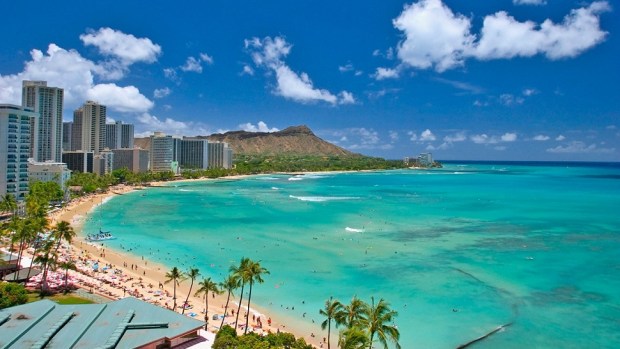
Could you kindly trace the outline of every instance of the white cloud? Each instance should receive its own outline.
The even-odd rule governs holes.
[[[408,135],[409,135],[411,141],[417,141],[418,139],[418,138],[416,133],[412,131],[408,131],[407,134]]]
[[[513,4],[518,5],[537,5],[535,6],[541,5],[545,5],[547,1],[543,0],[513,0]]]
[[[274,127],[275,128],[269,128],[265,122],[261,121],[259,121],[257,125],[248,122],[248,123],[238,125],[239,128],[244,131],[249,132],[269,132],[267,133],[275,132],[279,131],[279,129]]]
[[[398,44],[397,51],[398,58],[407,65],[421,69],[434,68],[440,72],[463,64],[464,54],[472,45],[475,38],[470,32],[470,20],[463,15],[455,14],[439,0],[422,0],[410,5],[406,5],[403,11],[393,22],[394,27],[404,32],[405,38]]]
[[[515,96],[511,94],[503,94],[499,96],[499,99],[500,103],[506,106],[510,106],[523,104],[525,100],[521,97]]]
[[[164,75],[165,77],[173,81],[178,82],[179,80],[178,76],[175,69],[173,68],[165,68],[163,69]]]
[[[393,142],[395,142],[399,140],[399,133],[396,131],[390,130],[389,133],[390,140]]]
[[[120,87],[114,84],[97,84],[87,91],[87,99],[96,101],[120,112],[145,112],[153,107],[154,103],[140,93],[136,87],[132,86]]]
[[[587,144],[581,141],[574,141],[564,146],[558,146],[551,148],[546,149],[547,152],[554,153],[583,153],[614,153],[616,148],[599,148],[594,144],[587,145]]]
[[[0,76],[0,100],[10,103],[21,104],[21,88],[23,80],[46,80],[49,86],[64,88],[64,109],[75,109],[88,99],[94,99],[116,111],[145,111],[152,107],[153,103],[143,95],[133,86],[122,87],[115,84],[95,84],[95,76],[99,76],[103,69],[99,65],[83,57],[75,50],[67,50],[53,44],[49,44],[46,54],[36,48],[31,51],[31,60],[26,62],[23,71],[16,74]],[[107,97],[114,95],[112,99]]]
[[[434,141],[436,140],[436,136],[432,133],[430,129],[427,129],[421,133],[420,136],[419,140],[422,141]]]
[[[353,95],[349,92],[343,90],[340,94],[340,99],[329,91],[325,89],[315,88],[313,83],[307,73],[296,73],[284,62],[284,58],[290,53],[292,47],[283,37],[266,37],[262,40],[255,37],[244,41],[245,48],[249,50],[252,59],[256,66],[264,68],[271,72],[274,72],[276,77],[276,87],[274,91],[275,94],[302,103],[307,103],[319,101],[323,101],[332,104],[349,104],[354,100]]]
[[[393,78],[398,78],[399,76],[399,71],[396,69],[386,68],[382,67],[378,67],[376,70],[375,74],[373,74],[373,77],[377,80],[381,80]]]
[[[550,137],[546,135],[539,134],[534,137],[533,136],[533,140],[538,141],[546,141],[550,139]]]
[[[247,65],[244,65],[242,70],[241,75],[249,75],[253,76],[254,75],[254,71],[253,68]]]
[[[188,57],[185,64],[180,67],[181,70],[187,72],[191,72],[202,73],[203,68],[202,68],[200,60],[199,60],[192,56],[191,56],[189,57]]]
[[[566,139],[566,137],[562,135],[558,135],[555,140],[558,141],[562,141]]]
[[[532,96],[539,93],[538,92],[536,89],[524,89],[522,92],[523,95],[527,97]]]
[[[444,142],[452,143],[457,142],[462,142],[466,140],[467,139],[466,136],[465,132],[458,132],[454,134],[446,136],[443,138]]]
[[[517,140],[517,134],[515,133],[506,133],[500,137],[501,141],[506,142],[513,142]]]
[[[353,71],[354,69],[353,65],[350,63],[347,64],[343,66],[339,66],[338,68],[340,72],[344,72]]]
[[[169,118],[162,119],[148,113],[141,113],[137,118],[136,130],[137,129],[136,137],[145,137],[150,135],[155,131],[162,131],[169,135],[186,136],[207,135],[212,133],[202,124],[190,122],[184,122]]]
[[[353,94],[347,91],[341,91],[339,95],[339,104],[355,104],[356,102],[355,98],[354,98]]]
[[[421,0],[410,5],[406,5],[403,11],[393,22],[394,27],[404,32],[404,38],[397,47],[397,55],[404,64],[419,69],[434,69],[439,72],[462,66],[467,58],[476,58],[480,60],[501,59],[509,59],[515,57],[530,57],[541,54],[552,60],[574,57],[602,42],[608,34],[600,28],[600,14],[611,10],[608,1],[596,1],[588,6],[572,10],[564,19],[562,23],[557,24],[548,19],[539,24],[531,21],[520,22],[503,10],[485,17],[479,35],[471,33],[471,19],[460,14],[456,14],[440,0]]]
[[[211,56],[206,53],[200,53],[200,60],[201,60],[206,63],[210,65],[214,63],[214,60],[212,56]]]
[[[80,35],[80,38],[85,45],[91,45],[97,47],[102,54],[120,59],[123,64],[128,65],[138,62],[144,62],[151,63],[156,61],[158,56],[161,52],[161,47],[147,38],[137,38],[133,35],[124,33],[110,28],[101,28],[97,31],[92,31],[87,34]]]
[[[155,89],[153,93],[154,98],[163,98],[171,94],[172,90],[167,87],[166,87],[159,89]]]

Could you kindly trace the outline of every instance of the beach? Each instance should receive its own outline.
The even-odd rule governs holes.
[[[81,233],[85,221],[95,208],[115,196],[122,195],[137,190],[130,186],[115,186],[105,193],[91,195],[74,200],[65,207],[51,214],[51,222],[68,221],[78,234],[69,248],[63,250],[66,256],[79,262],[83,274],[87,273],[93,279],[77,280],[77,284],[89,292],[93,292],[111,299],[116,299],[131,295],[164,307],[172,308],[174,292],[172,282],[166,283],[165,274],[170,271],[164,266],[149,260],[148,256],[137,256],[128,251],[109,248],[104,241],[95,243],[86,241]],[[176,312],[181,313],[184,302],[188,298],[185,313],[203,321],[205,306],[204,297],[193,296],[203,276],[199,276],[195,281],[188,299],[191,280],[185,280],[176,288],[177,306]],[[286,325],[273,316],[257,311],[253,302],[249,320],[249,331],[260,333],[283,331],[291,332]],[[224,315],[227,293],[219,295],[209,295],[209,331],[216,332],[220,325],[221,319],[213,320],[212,315]],[[234,324],[236,317],[231,314],[237,310],[238,297],[231,297],[225,322],[227,324]],[[319,336],[312,338],[308,333],[292,333],[297,337],[304,337],[307,343],[320,347]],[[245,325],[246,296],[241,307],[240,325]],[[164,183],[153,183],[152,186],[167,185]],[[97,271],[92,270],[95,263],[97,264]],[[178,181],[181,182],[193,182],[198,180]],[[238,329],[238,333],[243,333],[243,329]],[[238,179],[242,176],[237,177],[228,179]],[[165,246],[160,247],[165,251]]]

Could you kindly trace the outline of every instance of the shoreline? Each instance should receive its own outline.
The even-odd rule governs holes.
[[[128,251],[111,248],[104,241],[95,243],[84,240],[83,226],[86,220],[91,217],[94,210],[117,195],[123,195],[139,190],[130,186],[121,185],[112,187],[105,193],[91,195],[72,201],[64,208],[50,215],[53,224],[59,221],[64,220],[70,223],[77,234],[71,245],[72,254],[81,257],[89,257],[95,259],[101,263],[110,266],[112,270],[120,269],[123,275],[127,275],[130,280],[142,280],[128,285],[111,285],[103,284],[97,293],[108,298],[116,299],[123,298],[130,291],[143,295],[143,299],[155,304],[170,308],[172,304],[171,299],[173,292],[172,283],[165,284],[165,275],[169,269],[162,264],[153,262],[148,256],[137,256]],[[303,337],[307,343],[317,348],[322,344],[320,332],[315,337],[311,337],[308,333],[316,334],[312,331],[303,331],[303,325],[296,322],[288,327],[288,320],[278,316],[273,316],[258,304],[252,304],[249,315],[257,315],[256,321],[250,317],[249,327],[259,333],[266,332],[274,333],[279,331],[292,333],[297,338]],[[217,314],[221,316],[224,312],[227,292],[209,299],[209,332],[216,332],[222,319],[213,320],[212,315]],[[196,318],[204,321],[204,297],[197,297],[190,295],[188,302],[192,308],[185,310],[185,314],[194,313]],[[223,180],[229,179],[238,180],[257,175],[241,175],[221,178],[206,178],[182,180],[166,182],[153,182],[150,186],[155,187],[172,185],[177,182]],[[189,292],[190,280],[184,280],[177,288],[177,307],[176,311],[180,313],[181,307]],[[231,296],[225,323],[234,323],[235,317],[231,315],[231,309],[237,310],[238,296]],[[160,298],[154,301],[152,294],[160,290],[170,296]],[[203,279],[199,276],[195,281],[192,294],[198,289],[197,283]],[[247,309],[246,298],[241,308]],[[261,319],[262,329],[258,327],[258,318]],[[241,315],[238,323],[245,325]],[[243,329],[237,329],[238,334],[243,334]],[[217,282],[222,280],[213,280]]]

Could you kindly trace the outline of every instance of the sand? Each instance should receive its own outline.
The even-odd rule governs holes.
[[[119,281],[116,285],[104,283],[99,287],[82,286],[89,290],[113,299],[117,299],[126,296],[131,292],[152,303],[171,308],[172,304],[173,287],[172,282],[165,284],[167,268],[142,257],[137,257],[125,252],[110,249],[105,246],[105,242],[93,243],[86,242],[80,235],[72,242],[72,255],[84,259],[98,260],[100,265],[112,265],[112,270],[119,269],[126,279],[132,279],[123,283]],[[105,202],[106,198],[132,191],[133,187],[120,185],[113,187],[106,193],[92,195],[71,201],[65,208],[51,214],[52,222],[65,221],[70,222],[76,232],[80,232],[87,215],[97,206]],[[286,325],[279,322],[277,318],[251,309],[249,327],[257,332],[268,331],[273,332],[286,330]],[[223,315],[227,293],[213,297],[209,294],[209,331],[216,331],[222,320],[211,320],[213,314]],[[186,310],[184,314],[195,313],[195,318],[204,320],[204,310],[205,306],[204,297],[197,297],[193,295],[198,288],[197,284],[202,278],[195,280],[188,302],[192,308]],[[176,290],[178,313],[182,311],[181,306],[188,295],[191,281],[185,279]],[[304,337],[307,342],[317,347],[322,347],[319,337],[311,337],[311,330],[306,333],[292,333],[297,337]],[[231,313],[231,307],[236,313],[238,298],[231,297],[228,313],[224,323],[234,323],[235,318]],[[244,315],[246,307],[242,307],[239,323],[245,325]],[[262,320],[262,329],[257,327],[257,321],[253,321],[253,314]],[[164,292],[161,296],[157,296],[160,290]],[[243,176],[237,176],[230,179],[238,179]],[[271,318],[271,326],[267,323]],[[153,183],[154,186],[162,183]]]

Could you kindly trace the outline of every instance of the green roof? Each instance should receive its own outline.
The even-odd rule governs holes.
[[[0,349],[9,348],[127,348],[134,348],[166,338],[174,338],[203,327],[205,323],[134,298],[130,297],[104,304],[60,305],[48,299],[0,310]]]

